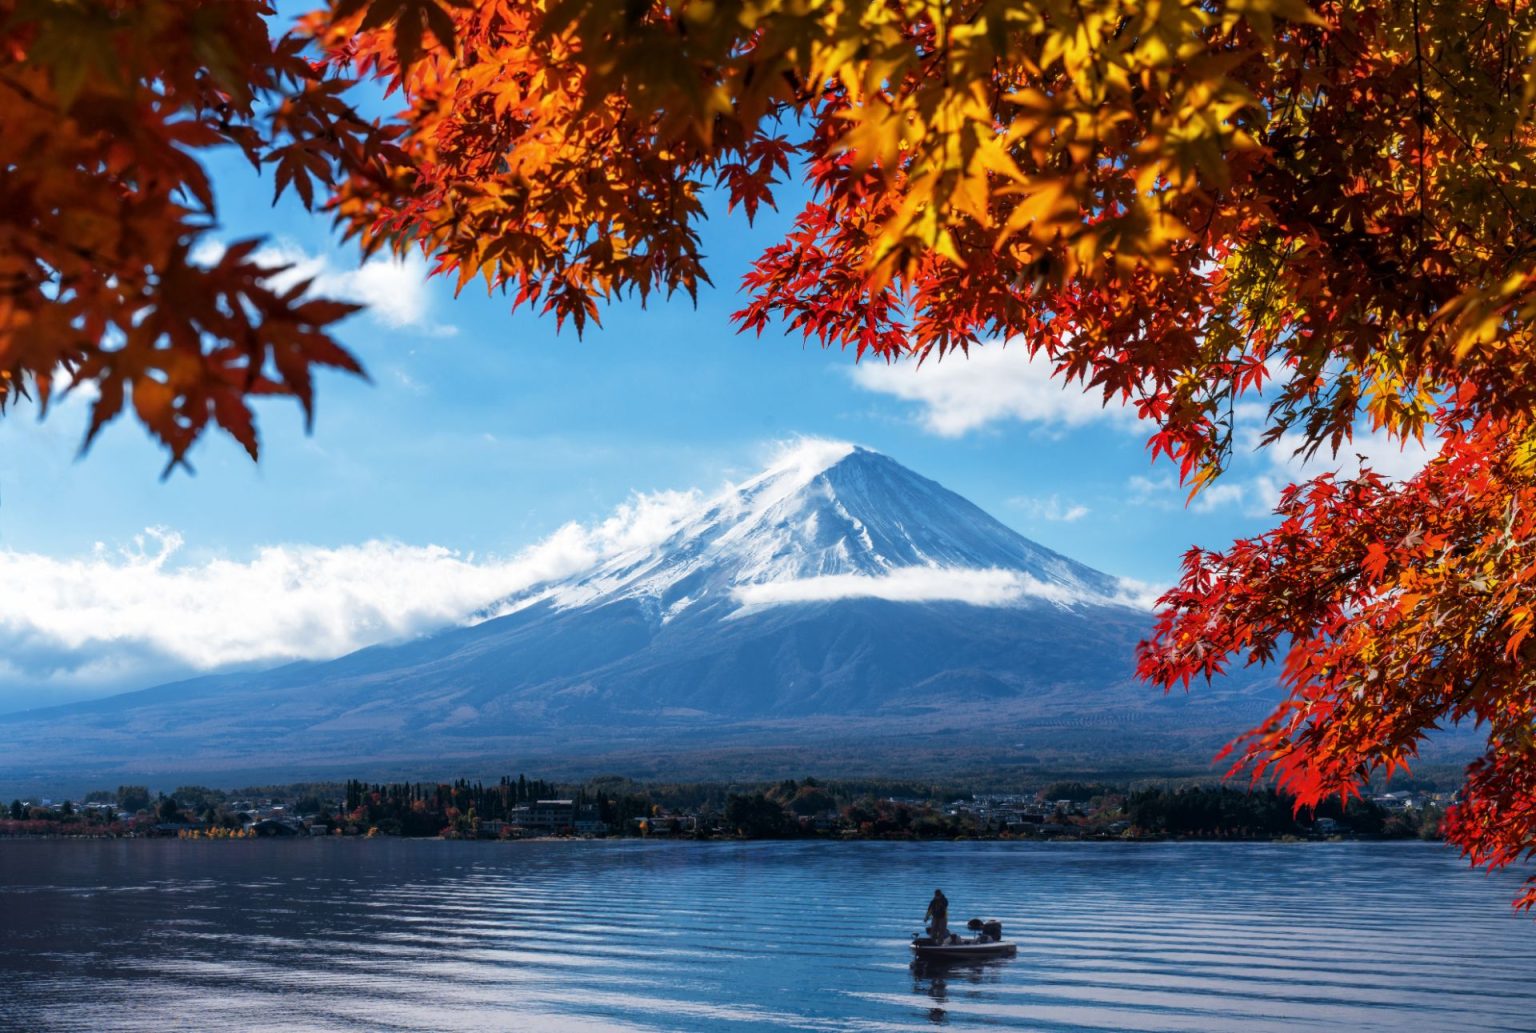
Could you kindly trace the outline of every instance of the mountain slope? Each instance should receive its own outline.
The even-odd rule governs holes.
[[[83,704],[0,717],[0,774],[68,769],[100,777],[137,772],[283,772],[285,778],[338,770],[438,770],[451,758],[502,764],[700,763],[698,758],[821,756],[835,742],[837,764],[849,770],[927,751],[1080,764],[1104,753],[1205,760],[1215,745],[1259,716],[1272,694],[1251,680],[1189,697],[1165,697],[1133,682],[1133,649],[1149,618],[1120,581],[1030,542],[959,496],[882,455],[851,446],[814,442],[757,476],[696,506],[650,543],[623,551],[582,574],[506,599],[473,625],[324,662],[291,664],[268,672],[201,678]]]

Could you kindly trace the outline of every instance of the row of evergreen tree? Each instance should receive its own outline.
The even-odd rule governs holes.
[[[515,780],[507,775],[492,785],[460,778],[450,783],[368,783],[353,779],[345,782],[343,807],[347,815],[364,808],[383,817],[396,817],[425,810],[437,814],[474,812],[482,819],[507,819],[515,808],[543,799],[555,798],[560,789],[553,783],[519,774]],[[577,790],[577,805],[586,804],[585,791]]]

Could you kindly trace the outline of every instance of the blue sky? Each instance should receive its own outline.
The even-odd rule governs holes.
[[[704,231],[716,288],[703,290],[696,309],[685,297],[659,303],[619,302],[583,339],[472,285],[458,300],[440,280],[422,284],[391,313],[354,316],[339,334],[366,362],[372,385],[335,373],[320,380],[315,432],[306,438],[296,406],[278,400],[261,405],[264,459],[255,466],[230,441],[211,435],[191,456],[198,475],[158,480],[164,457],[128,418],[111,425],[88,456],[75,461],[86,408],[80,400],[38,424],[24,408],[0,422],[0,546],[61,556],[124,539],[148,526],[174,526],[197,549],[238,550],[269,540],[341,544],[376,536],[437,542],[461,549],[503,551],[524,545],[568,520],[601,516],[634,490],[706,487],[757,468],[768,443],[800,435],[846,438],[876,448],[959,491],[1027,535],[1109,571],[1149,579],[1170,577],[1179,552],[1193,540],[1214,541],[1255,525],[1236,510],[1191,516],[1174,507],[1153,518],[1124,504],[1131,477],[1158,477],[1143,447],[1146,434],[1115,414],[1066,427],[1048,410],[1029,421],[1004,416],[936,433],[923,402],[873,390],[873,373],[884,388],[905,380],[914,391],[967,362],[960,355],[924,370],[858,370],[851,356],[770,332],[760,339],[736,334],[728,314],[742,302],[735,285],[751,260],[789,221],[770,212],[754,229],[720,211]],[[287,202],[268,208],[269,186],[231,161],[220,168],[226,239],[266,234],[282,253],[323,259],[322,289],[357,267],[355,252],[336,245],[325,220]],[[419,265],[379,279],[381,290],[419,279]],[[1026,365],[1022,349],[1007,354],[1009,368]],[[1089,513],[1071,522],[1048,518],[1061,516],[1085,506]],[[1086,398],[1078,416],[1098,409]]]
[[[1188,509],[1167,465],[1151,466],[1144,444],[1148,429],[1075,393],[1060,393],[1019,349],[989,348],[918,370],[864,362],[771,332],[760,338],[736,335],[728,314],[742,303],[735,286],[752,258],[783,231],[791,213],[766,213],[754,229],[719,209],[703,234],[715,286],[698,300],[615,303],[582,339],[473,286],[455,300],[447,283],[423,280],[423,263],[358,269],[356,252],[336,244],[326,221],[288,201],[269,208],[270,186],[233,158],[216,165],[226,240],[261,234],[332,290],[375,303],[339,334],[364,359],[372,384],[337,374],[320,379],[315,433],[306,437],[296,405],[273,401],[260,406],[264,456],[256,466],[229,440],[210,435],[190,457],[198,473],[159,480],[164,458],[136,424],[121,418],[77,461],[85,400],[70,401],[40,423],[24,408],[0,420],[0,635],[11,660],[0,671],[0,710],[101,693],[209,667],[326,653],[450,620],[466,596],[450,593],[407,619],[389,611],[395,587],[367,581],[396,565],[430,581],[485,578],[497,563],[537,548],[572,523],[589,527],[645,506],[634,494],[713,488],[755,472],[778,442],[804,435],[849,440],[877,449],[966,496],[1024,535],[1107,572],[1166,584],[1192,542],[1215,547],[1264,527],[1268,502],[1290,472],[1281,455],[1242,458],[1228,481]],[[261,557],[298,563],[283,579],[342,578],[322,618],[289,616],[281,591],[240,593]],[[248,617],[252,632],[240,650],[203,648]],[[283,645],[294,623],[336,625],[335,634]],[[191,609],[217,613],[223,625],[197,628]],[[167,622],[187,624],[180,639],[145,630]],[[187,586],[220,593],[222,611]]]

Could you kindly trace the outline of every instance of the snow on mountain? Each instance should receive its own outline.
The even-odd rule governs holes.
[[[908,602],[951,601],[993,606],[1042,601],[1056,605],[1137,605],[1136,586],[1101,573],[1028,541],[961,497],[883,455],[849,443],[809,439],[788,450],[759,475],[701,502],[694,511],[682,513],[662,540],[626,550],[586,572],[507,601],[492,612],[499,617],[546,601],[561,611],[625,599],[645,600],[669,621],[690,608],[734,610],[845,598],[874,598]]]

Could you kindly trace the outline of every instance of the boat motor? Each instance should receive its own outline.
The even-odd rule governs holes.
[[[967,923],[967,928],[973,932],[977,932],[983,941],[998,942],[1002,940],[1002,923],[997,919],[982,920],[978,918],[972,918]]]

